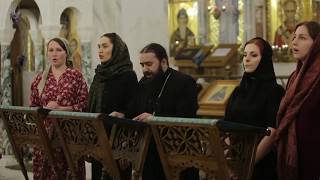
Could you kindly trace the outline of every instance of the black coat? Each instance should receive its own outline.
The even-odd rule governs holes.
[[[118,75],[113,77],[113,78],[98,82],[100,81],[94,79],[90,88],[89,109],[90,112],[99,113],[103,113],[108,114],[114,111],[122,112],[123,113],[127,113],[129,107],[128,106],[129,102],[131,102],[135,94],[136,90],[138,84],[137,77],[134,71],[129,71]],[[98,98],[91,97],[96,95]]]
[[[138,84],[137,77],[134,71],[128,71],[118,75],[112,77],[114,78],[101,80],[97,78],[94,79],[90,88],[89,107],[90,112],[101,113],[109,114],[114,111],[125,113],[127,113],[129,109],[128,105],[132,100],[133,96],[135,95],[136,89]],[[92,161],[92,179],[97,180],[101,178],[101,173],[102,165],[96,161]],[[121,171],[123,179],[131,179],[131,167],[126,170]],[[109,135],[111,131],[112,125],[106,123],[106,130]]]
[[[257,68],[254,72],[250,73],[245,72],[239,85],[233,92],[228,102],[225,115],[225,120],[257,126],[264,127],[276,127],[276,117],[280,102],[284,94],[284,90],[281,86],[277,84],[272,62],[272,49],[268,42],[260,38],[253,38],[256,40],[261,42],[264,46],[262,56],[259,64]],[[252,180],[257,180],[270,179],[275,180],[277,179],[276,164],[276,155],[275,150],[270,152],[255,165]]]
[[[145,112],[153,114],[157,116],[178,117],[196,117],[196,112],[198,108],[196,84],[193,78],[170,68],[165,73],[156,77],[151,81],[145,78],[140,79],[137,95],[131,109],[133,117]],[[144,180],[165,180],[165,177],[161,163],[154,139],[152,137],[149,147],[144,167],[142,178]],[[182,173],[181,178],[186,180],[189,179],[196,180],[199,178],[197,169],[191,168]],[[163,89],[161,94],[162,87]],[[167,82],[165,82],[167,78]]]
[[[156,116],[179,117],[195,117],[198,108],[196,84],[193,78],[187,75],[170,68],[166,72],[159,77],[155,78],[151,83],[146,78],[142,78],[139,83],[136,97],[134,103],[133,101],[131,116],[135,116],[145,112],[151,113],[151,115],[154,111]],[[163,90],[162,94],[159,99],[158,97],[163,86]],[[164,87],[163,85],[169,75],[170,75]]]

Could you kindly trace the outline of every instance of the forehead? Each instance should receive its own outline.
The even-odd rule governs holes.
[[[140,53],[139,57],[141,58],[139,58],[141,62],[148,62],[159,61],[153,52],[150,52],[146,53]]]
[[[247,52],[256,52],[260,53],[260,49],[259,48],[256,44],[252,43],[248,44],[245,46],[245,47],[244,51]]]
[[[107,36],[103,36],[99,38],[98,43],[101,44],[111,44],[111,42],[110,38],[106,37]]]
[[[308,35],[309,37],[309,33],[307,27],[304,25],[300,26],[296,29],[296,30],[294,34],[299,35]]]
[[[62,46],[57,42],[53,40],[49,42],[48,46],[49,48],[52,47],[58,47],[62,48]]]
[[[289,10],[290,10],[294,9],[295,11],[296,7],[295,3],[290,1],[289,3],[288,1],[285,5],[284,9]]]

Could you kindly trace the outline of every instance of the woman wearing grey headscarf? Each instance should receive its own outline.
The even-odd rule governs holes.
[[[84,78],[78,70],[72,68],[71,54],[71,50],[67,40],[60,38],[52,38],[47,45],[47,57],[50,62],[50,66],[41,73],[39,73],[33,81],[31,87],[30,106],[37,107],[43,107],[49,109],[68,111],[84,111],[87,106],[88,89]],[[50,180],[58,180],[59,178],[57,173],[49,163],[49,168],[43,169],[44,155],[42,150],[37,147],[34,147],[33,170],[34,176],[33,180],[38,180],[42,176]],[[67,174],[68,167],[61,148],[56,148],[54,151],[54,156],[61,176],[66,179],[70,179],[70,173]],[[53,127],[52,120],[46,119],[44,123],[50,137],[53,137]]]

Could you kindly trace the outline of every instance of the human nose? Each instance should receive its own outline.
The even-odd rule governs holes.
[[[251,59],[247,56],[244,56],[243,58],[243,62],[249,62],[250,60]]]
[[[98,47],[98,53],[102,53],[102,48],[100,47]]]
[[[148,70],[149,69],[145,66],[142,66],[142,68],[143,72],[147,72]]]
[[[295,38],[293,38],[292,43],[292,45],[296,45],[297,43],[297,39]]]

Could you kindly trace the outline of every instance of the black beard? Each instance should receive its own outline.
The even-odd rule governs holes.
[[[147,72],[144,73],[144,79],[149,82],[159,79],[161,79],[162,75],[163,77],[164,72],[161,66],[159,66],[158,71],[156,74],[152,74]],[[147,77],[148,75],[152,75],[151,77]]]

